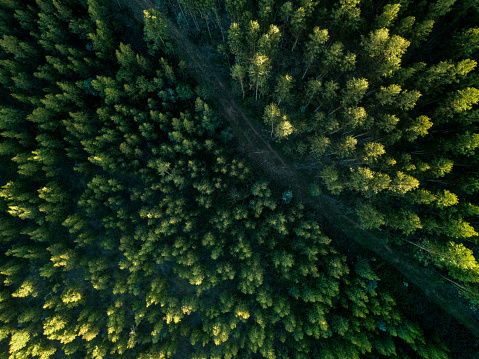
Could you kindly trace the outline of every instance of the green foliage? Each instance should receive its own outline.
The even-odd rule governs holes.
[[[232,77],[240,83],[242,91],[243,97],[244,99],[245,95],[245,77],[247,73],[246,68],[237,63],[231,68],[231,73]]]
[[[357,207],[356,212],[360,220],[361,226],[366,229],[375,229],[380,227],[386,223],[384,215],[381,213],[370,204],[361,204]]]
[[[87,0],[85,9],[70,1],[45,0],[27,3],[3,0],[0,7],[0,82],[2,87],[0,121],[1,172],[0,209],[1,285],[0,294],[0,345],[7,358],[41,357],[204,358],[263,357],[267,358],[348,357],[418,354],[423,357],[445,358],[446,349],[434,343],[396,304],[383,280],[382,266],[360,257],[355,262],[343,255],[334,240],[322,234],[316,215],[302,205],[294,192],[272,186],[231,149],[230,132],[209,103],[197,95],[202,90],[177,58],[165,11],[145,10],[144,43],[129,44],[118,23],[122,16],[105,3]],[[321,197],[322,189],[358,201],[353,207],[364,229],[391,228],[402,235],[432,233],[438,240],[430,244],[437,256],[431,261],[461,283],[476,285],[477,264],[472,251],[462,239],[478,237],[472,219],[477,214],[475,178],[459,168],[466,157],[475,163],[476,122],[470,112],[476,107],[475,60],[441,58],[429,65],[411,64],[408,45],[428,39],[434,21],[454,12],[451,2],[439,1],[426,8],[420,17],[403,2],[372,11],[368,2],[344,1],[328,4],[315,1],[288,2],[229,0],[224,3],[228,16],[221,19],[223,7],[212,1],[179,1],[162,7],[170,12],[180,11],[186,23],[201,29],[197,16],[204,20],[212,42],[225,38],[222,28],[231,17],[227,43],[235,62],[230,72],[247,98],[248,83],[273,138],[300,143],[304,158],[313,160],[315,182],[310,195]],[[474,31],[457,32],[456,43],[474,38]],[[211,19],[222,33],[210,32]],[[442,188],[455,178],[462,184]],[[421,19],[414,28],[411,15]]]
[[[361,44],[366,54],[377,68],[372,70],[380,76],[391,76],[395,70],[400,69],[401,59],[410,44],[409,41],[397,35],[390,36],[388,28],[381,28],[370,33],[368,38],[364,36],[361,40]]]
[[[477,51],[479,47],[479,28],[470,28],[462,31],[455,39],[458,53],[458,56],[467,57],[472,57]]]
[[[147,44],[150,55],[154,55],[161,48],[164,53],[167,54],[174,51],[174,44],[171,38],[167,29],[167,24],[163,14],[161,12],[154,9],[150,9],[148,10],[144,10],[144,18],[145,22],[144,29],[144,37]]]
[[[271,70],[271,63],[269,58],[265,55],[258,53],[256,53],[252,60],[251,64],[248,69],[248,73],[251,81],[251,85],[255,90],[255,99],[258,100],[258,92],[260,89],[262,93],[266,93],[268,89],[268,80],[269,74]]]

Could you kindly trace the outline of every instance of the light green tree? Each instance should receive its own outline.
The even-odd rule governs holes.
[[[344,136],[344,137],[335,142],[333,146],[333,152],[332,152],[340,157],[344,158],[352,156],[355,151],[358,140],[352,136]]]
[[[245,96],[245,91],[244,87],[245,83],[245,77],[247,73],[247,69],[243,66],[238,63],[236,63],[231,69],[231,74],[233,78],[237,80],[240,84],[241,86],[243,99]]]
[[[251,81],[251,86],[255,88],[255,99],[258,100],[258,93],[261,89],[261,92],[266,92],[268,87],[268,83],[270,72],[272,67],[270,59],[266,56],[259,53],[256,53],[254,56],[248,69],[248,73]]]
[[[383,144],[375,142],[370,142],[366,143],[362,150],[362,155],[361,160],[367,164],[371,165],[377,162],[380,156],[381,156],[386,153],[386,151]]]
[[[363,98],[369,86],[367,79],[363,78],[354,78],[354,77],[347,81],[346,86],[342,92],[341,102],[343,106],[350,106],[357,105]]]
[[[343,189],[344,186],[340,178],[339,172],[332,166],[327,166],[329,167],[325,167],[320,173],[320,176],[323,180],[328,190],[333,194],[337,195],[341,193]]]
[[[317,136],[312,136],[310,139],[311,147],[310,147],[312,152],[318,157],[320,157],[325,153],[328,148],[330,144],[330,140],[329,138],[324,136],[316,135]]]
[[[282,76],[278,76],[277,80],[277,84],[274,90],[278,106],[283,101],[288,102],[292,98],[292,94],[291,91],[293,87],[294,83],[292,76],[288,74]]]
[[[476,28],[471,28],[464,30],[458,35],[457,35],[455,39],[456,49],[455,53],[457,57],[462,57],[471,58],[479,49],[479,27],[474,27]]]
[[[305,54],[307,66],[302,76],[303,80],[313,62],[317,59],[323,48],[323,45],[328,41],[329,37],[328,30],[326,29],[320,30],[320,27],[315,27],[312,34],[309,35],[310,40],[306,44],[306,49]]]
[[[244,32],[239,23],[233,22],[230,26],[228,33],[228,43],[231,53],[235,56],[237,63],[242,64],[246,59],[246,54],[245,43],[246,41]]]
[[[389,29],[381,28],[370,33],[368,37],[361,36],[361,44],[366,54],[366,56],[370,58],[372,67],[371,70],[375,72],[378,76],[390,76],[392,73],[400,68],[401,59],[410,44],[409,41],[397,35],[389,36]]]
[[[375,207],[368,203],[362,203],[356,207],[356,214],[358,215],[360,222],[362,228],[369,229],[376,229],[380,227],[386,223],[385,216],[376,209]]]
[[[279,29],[276,25],[270,25],[268,32],[263,34],[258,41],[258,51],[263,54],[272,59],[275,58],[279,50],[279,45],[281,38],[281,33]]]
[[[162,13],[157,10],[153,9],[144,10],[144,17],[145,23],[143,31],[144,31],[144,36],[148,46],[148,50],[151,55],[155,55],[160,48],[167,54],[173,51],[174,46],[167,27],[167,23]]]
[[[399,170],[393,178],[389,187],[389,190],[395,193],[404,194],[410,191],[419,187],[419,181],[415,178],[411,176],[400,171]]]
[[[378,28],[390,28],[392,24],[396,19],[401,8],[401,4],[399,3],[395,3],[397,4],[386,4],[383,9],[382,13],[376,17],[375,22],[375,27]]]

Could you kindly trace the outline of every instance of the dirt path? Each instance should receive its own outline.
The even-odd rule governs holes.
[[[202,54],[201,50],[188,39],[175,24],[170,21],[169,28],[171,35],[177,42],[179,54],[187,63],[190,68],[202,82],[207,83],[214,92],[213,100],[209,100],[230,124],[244,145],[249,156],[257,166],[261,168],[269,177],[273,181],[284,187],[290,185],[295,196],[303,202],[316,210],[330,226],[338,232],[344,233],[345,238],[351,239],[373,252],[394,267],[412,283],[422,289],[428,298],[454,317],[457,321],[469,329],[479,339],[479,321],[475,319],[473,311],[457,299],[457,293],[451,289],[451,285],[440,282],[440,275],[430,268],[426,271],[424,267],[406,257],[376,236],[360,228],[359,224],[344,214],[345,210],[339,203],[329,196],[311,197],[308,190],[310,184],[303,178],[303,174],[284,161],[268,140],[261,134],[261,130],[250,120],[242,108],[238,105],[229,88],[228,79],[223,78]],[[154,4],[148,0],[111,0],[123,7],[132,9],[136,19],[141,22],[143,18],[143,9],[154,8]]]

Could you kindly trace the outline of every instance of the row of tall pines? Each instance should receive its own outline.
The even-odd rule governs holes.
[[[102,1],[88,0],[86,9],[73,0],[0,0],[0,81],[1,85],[0,136],[1,185],[0,196],[0,359],[49,358],[297,358],[447,358],[447,348],[399,310],[374,269],[376,263],[360,257],[350,264],[335,248],[333,240],[323,235],[314,218],[299,202],[287,203],[230,150],[232,134],[206,102],[196,95],[202,90],[185,72],[185,63],[174,57],[174,44],[165,37],[161,13],[152,10],[145,13],[145,39],[148,51],[138,53],[120,40],[123,29],[115,19],[114,10]]]
[[[479,304],[478,230],[479,226],[479,160],[479,75],[477,63],[479,52],[479,2],[466,0],[316,1],[259,0],[191,1],[183,0],[181,10],[197,20],[217,25],[211,40],[222,54],[229,57],[230,72],[238,94],[264,124],[270,135],[293,160],[315,169],[311,173],[313,194],[335,195],[348,205],[364,229],[386,231],[392,243],[404,246],[403,250],[428,265],[433,265],[457,285],[474,306]]]

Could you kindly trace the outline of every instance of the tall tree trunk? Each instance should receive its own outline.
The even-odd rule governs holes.
[[[293,53],[294,50],[296,46],[299,39],[299,34],[296,38],[295,43],[293,45],[291,52]]]
[[[220,30],[222,37],[223,43],[226,43],[225,37],[224,35],[224,31],[221,25],[221,18],[220,20],[219,15],[217,10],[215,7],[214,11],[216,20],[220,29]]]
[[[307,67],[304,73],[303,74],[301,79],[303,80],[309,69],[311,64],[311,62],[309,62]]]

